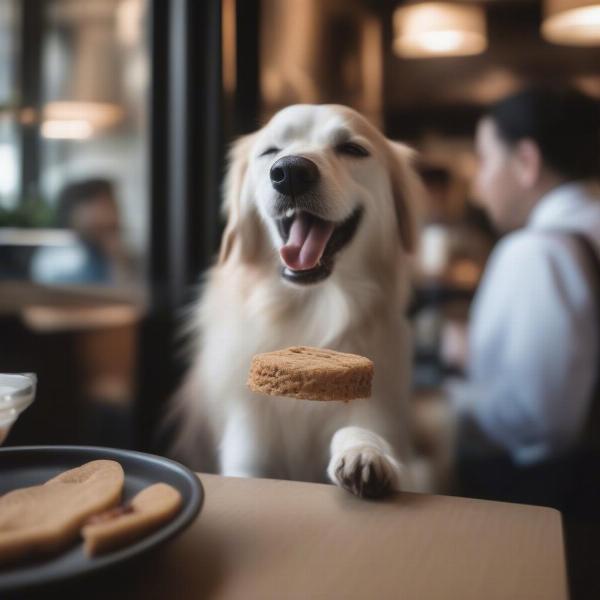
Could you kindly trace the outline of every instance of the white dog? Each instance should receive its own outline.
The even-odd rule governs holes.
[[[422,188],[410,164],[411,150],[388,140],[354,110],[336,105],[295,105],[282,110],[261,130],[238,141],[233,148],[224,190],[227,221],[218,264],[210,271],[193,321],[197,332],[193,363],[175,405],[181,420],[177,446],[183,459],[196,468],[209,469],[210,448],[215,449],[220,473],[231,476],[259,476],[321,482],[326,478],[360,496],[377,497],[392,489],[413,487],[409,480],[410,449],[407,408],[411,353],[404,313],[407,296],[407,253],[414,248],[414,226],[410,204]],[[374,361],[375,373],[372,398],[348,402],[315,402],[253,394],[245,385],[252,355],[294,345],[316,346],[365,355]]]

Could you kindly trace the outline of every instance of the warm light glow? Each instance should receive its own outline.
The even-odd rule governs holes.
[[[19,117],[20,123],[23,125],[31,125],[35,123],[37,117],[36,110],[31,107],[25,107],[21,109]]]
[[[123,109],[116,104],[95,102],[73,101],[59,101],[46,104],[43,111],[44,119],[49,120],[72,121],[87,121],[93,131],[109,127],[117,123],[123,116]]]
[[[508,95],[515,92],[522,87],[523,83],[519,77],[513,72],[505,68],[499,67],[490,67],[481,75],[468,81],[465,81],[463,85],[459,86],[453,91],[449,91],[449,97],[451,96],[457,100],[486,105],[495,102]]]
[[[140,42],[143,32],[142,25],[145,6],[141,0],[124,0],[118,6],[116,12],[116,33],[119,40],[126,46],[133,47]]]
[[[93,133],[93,128],[89,122],[84,120],[47,120],[42,123],[41,130],[43,138],[56,139],[85,139],[90,137]]]
[[[383,70],[381,49],[382,45],[382,29],[380,20],[371,15],[362,19],[362,39],[360,55],[361,61],[360,65],[362,77],[363,100],[361,111],[374,123],[382,127],[382,106]]]
[[[427,2],[400,7],[396,10],[394,16],[395,36],[394,49],[398,55],[407,58],[423,58],[435,56],[456,56],[473,55],[483,52],[487,46],[485,18],[482,7],[434,2]]]
[[[579,46],[595,46],[600,45],[600,2],[596,0],[546,0],[545,7],[545,18],[542,24],[542,36],[552,43]]]
[[[124,114],[120,106],[108,103],[64,101],[47,103],[43,110],[43,119],[41,131],[43,137],[53,139],[86,139],[103,129],[109,128],[119,122]]]
[[[231,95],[235,92],[236,86],[236,11],[235,0],[223,0],[222,5],[222,67],[223,87],[226,93]]]
[[[573,86],[580,90],[582,92],[597,99],[600,99],[600,76],[596,75],[580,75],[573,77],[572,82]]]
[[[456,31],[438,31],[434,32],[428,32],[421,34],[419,43],[422,48],[433,53],[443,53],[454,52],[460,49],[464,41],[464,37],[470,35],[466,32]]]

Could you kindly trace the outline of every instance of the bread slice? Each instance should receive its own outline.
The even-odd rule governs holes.
[[[85,550],[88,555],[96,555],[116,549],[129,544],[146,535],[174,517],[180,508],[182,501],[181,494],[172,486],[162,483],[149,486],[140,492],[126,505],[93,517],[88,522],[82,529]]]
[[[32,556],[58,553],[75,541],[84,522],[92,515],[117,505],[120,501],[124,482],[123,468],[117,462],[109,460],[96,460],[65,472],[41,485],[14,490],[0,497],[0,564],[8,563]]]
[[[325,401],[345,401],[370,397],[374,369],[372,361],[359,355],[338,352],[327,349],[300,346],[272,352],[254,355],[247,383],[251,390],[271,395],[292,397],[301,399]]]

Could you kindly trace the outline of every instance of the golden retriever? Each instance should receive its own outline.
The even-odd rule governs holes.
[[[415,231],[411,204],[421,192],[420,183],[411,166],[412,150],[387,139],[357,112],[339,105],[295,105],[278,112],[264,128],[234,143],[224,187],[224,205],[227,221],[217,265],[210,270],[193,319],[197,342],[191,367],[175,405],[181,421],[176,447],[180,457],[193,467],[210,470],[212,458],[223,475],[279,478],[310,481],[330,480],[359,496],[378,497],[393,489],[412,487],[407,465],[411,458],[407,408],[411,355],[408,326],[404,316],[408,290],[408,254],[415,246]],[[306,401],[255,394],[245,386],[252,355],[294,345],[316,346],[365,355],[374,361],[375,369],[372,398],[347,403]]]

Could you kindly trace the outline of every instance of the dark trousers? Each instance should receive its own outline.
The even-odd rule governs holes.
[[[600,452],[579,449],[565,455],[531,466],[522,467],[515,464],[508,455],[500,454],[478,457],[466,452],[460,452],[457,461],[457,494],[469,497],[552,507],[562,512],[571,600],[597,600],[600,596]]]

